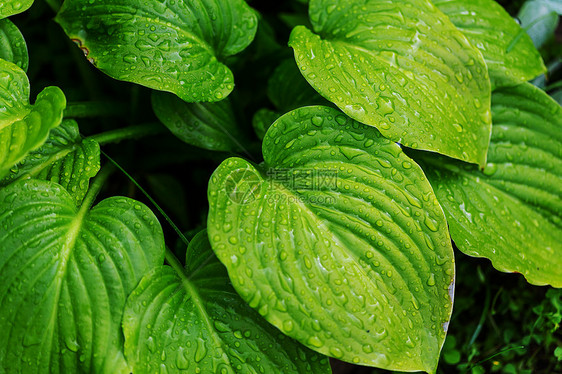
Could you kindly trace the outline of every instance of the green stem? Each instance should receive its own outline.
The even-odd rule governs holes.
[[[182,274],[186,279],[187,277],[186,272],[184,267],[183,267],[178,259],[172,251],[166,246],[165,254],[165,258],[168,263],[176,272],[181,278]]]
[[[88,102],[72,102],[67,104],[64,114],[66,118],[83,118],[102,117],[121,116],[125,116],[128,114],[126,105],[118,102],[100,101],[90,101]]]
[[[177,234],[178,236],[187,247],[189,245],[189,241],[171,219],[159,205],[137,181],[128,173],[114,160],[101,149],[101,153],[122,172],[146,197],[156,208],[165,219],[170,225]]]
[[[488,357],[469,366],[465,372],[466,373],[468,373],[472,368],[477,366],[498,356],[513,350],[520,349],[525,349],[525,346],[521,345],[519,346],[515,346],[504,349]]]
[[[486,287],[486,294],[484,307],[477,326],[467,346],[467,348],[471,347],[472,345],[475,341],[480,333],[483,326],[490,307],[491,296],[490,287]]]
[[[62,2],[58,0],[45,0],[45,1],[49,7],[53,10],[54,13],[58,13],[59,10],[62,4]]]
[[[125,127],[120,129],[112,130],[87,137],[86,139],[91,139],[96,141],[101,145],[109,143],[114,143],[119,142],[123,140],[139,138],[147,136],[154,135],[164,132],[164,127],[157,123],[150,123],[141,125]]]
[[[562,81],[558,81],[558,82],[552,84],[546,87],[545,86],[545,91],[550,91],[554,89],[562,87]]]
[[[109,176],[115,169],[112,165],[108,165],[102,168],[102,169],[93,180],[89,188],[87,193],[82,202],[81,206],[81,210],[90,208],[99,193],[105,182]]]

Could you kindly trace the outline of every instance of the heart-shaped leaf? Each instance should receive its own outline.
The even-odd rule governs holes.
[[[223,162],[211,177],[208,193],[210,206],[208,224],[210,242],[220,261],[225,264],[234,287],[246,302],[286,334],[319,352],[349,362],[395,370],[435,372],[451,313],[454,282],[454,258],[444,215],[428,182],[418,165],[403,153],[399,146],[382,137],[376,129],[353,121],[335,109],[317,106],[297,109],[282,116],[268,129],[263,144],[265,165],[255,166],[240,158],[230,158]]]
[[[170,94],[155,91],[152,96],[152,106],[157,117],[174,135],[184,142],[204,149],[220,151],[239,151],[243,147],[240,143],[241,134],[229,99],[214,103],[187,103]]]
[[[121,319],[127,297],[145,273],[164,261],[164,242],[162,230],[156,218],[145,205],[127,198],[117,197],[106,199],[90,210],[97,187],[90,190],[79,210],[72,196],[58,184],[45,181],[27,180],[12,184],[0,191],[0,272],[3,278],[0,287],[0,363],[9,363],[9,373],[77,373],[82,372],[131,373],[124,358]]]
[[[15,64],[25,71],[27,71],[28,63],[28,55],[27,46],[23,37],[23,36],[17,27],[8,19],[0,19],[0,58]]]
[[[484,165],[490,134],[490,83],[485,62],[480,52],[470,44],[464,35],[428,0],[381,1],[369,0],[310,0],[309,14],[315,33],[302,26],[296,27],[292,32],[289,44],[294,48],[295,57],[303,75],[318,92],[355,120],[378,128],[383,136],[412,148],[433,151],[466,161]]]
[[[76,42],[95,66],[113,78],[143,85],[153,89],[171,92],[188,102],[217,101],[227,96],[233,89],[234,81],[232,73],[224,63],[224,59],[241,51],[249,45],[253,39],[257,28],[257,15],[243,0],[204,0],[195,2],[186,0],[164,1],[151,0],[140,2],[133,0],[97,0],[85,6],[83,0],[66,0],[56,18],[68,36]]]
[[[66,99],[59,87],[46,87],[38,96],[34,105],[29,105],[29,82],[24,71],[13,63],[0,59],[0,178],[4,177],[12,166],[21,161],[27,153],[37,148],[44,143],[50,130],[60,124],[66,104]]]
[[[0,19],[24,12],[25,11],[30,8],[33,3],[33,0],[2,0],[0,3]]]
[[[487,64],[492,83],[496,86],[507,85],[512,85],[528,81],[545,72],[546,68],[540,55],[529,36],[505,10],[495,0],[434,0],[433,3],[464,33],[471,43],[481,51]]]
[[[51,131],[47,140],[40,148],[32,152],[20,163],[10,170],[10,174],[0,182],[0,186],[5,186],[17,180],[27,179],[31,178],[55,182],[63,186],[75,199],[77,205],[79,205],[87,192],[89,180],[96,175],[100,168],[100,152],[99,145],[94,139],[82,139],[77,123],[73,120],[64,120],[60,125]]]
[[[562,288],[562,108],[542,91],[530,84],[526,83],[515,87],[504,88],[494,92],[492,99],[493,125],[492,139],[486,168],[481,173],[477,168],[450,160],[438,158],[424,158],[425,169],[448,219],[452,237],[459,249],[469,255],[489,258],[497,270],[522,273],[530,283],[540,285],[547,284]]]
[[[186,269],[174,262],[174,267],[165,266],[154,269],[144,277],[128,299],[123,321],[125,337],[125,354],[135,374],[162,372],[162,366],[169,372],[210,373],[303,373],[331,373],[327,359],[309,350],[284,335],[265,321],[241,299],[232,288],[223,265],[217,260],[210,247],[205,230],[194,237],[188,248]]]

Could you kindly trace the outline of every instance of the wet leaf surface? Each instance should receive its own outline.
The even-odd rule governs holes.
[[[481,54],[432,2],[424,0],[392,1],[387,2],[373,1],[311,0],[309,14],[315,32],[301,26],[295,27],[288,43],[294,50],[296,60],[304,77],[320,94],[332,102],[353,119],[376,128],[387,138],[411,148],[434,151],[455,158],[481,165],[485,163],[491,126],[490,117],[490,83],[485,62]]]
[[[214,251],[227,268],[234,287],[246,302],[286,334],[319,352],[348,362],[397,370],[423,370],[434,372],[450,318],[454,281],[454,259],[444,215],[421,169],[397,145],[382,137],[376,129],[353,121],[335,109],[318,106],[298,109],[284,115],[273,124],[265,135],[263,149],[265,164],[256,166],[237,157],[225,160],[211,178],[208,192],[210,207],[208,223],[209,237]]]
[[[488,164],[482,171],[468,165],[444,159],[425,158],[425,171],[447,216],[452,237],[459,249],[469,255],[489,258],[496,269],[508,272],[520,272],[530,283],[540,285],[549,284],[555,287],[562,287],[562,177],[562,108],[544,92],[528,83],[517,86],[494,91],[492,104],[494,122]]]
[[[286,374],[331,373],[328,359],[307,349],[286,336],[268,323],[239,297],[231,286],[225,269],[212,252],[207,237],[207,232],[203,231],[193,238],[187,252],[186,268],[159,267],[146,274],[128,299],[123,322],[125,337],[125,352],[135,374],[162,372],[172,373],[186,370],[191,373],[281,373]]]

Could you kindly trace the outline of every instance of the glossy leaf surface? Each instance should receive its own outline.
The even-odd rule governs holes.
[[[16,26],[8,19],[0,19],[0,58],[13,63],[25,71],[27,71],[29,57],[26,44],[22,34]]]
[[[0,3],[0,19],[1,19],[17,14],[21,13],[27,10],[33,4],[33,0],[3,0]]]
[[[80,208],[76,208],[75,199],[59,185],[51,182],[31,180],[18,182],[0,190],[0,271],[2,275],[0,288],[0,363],[10,363],[9,372],[30,373],[70,373],[87,372],[130,373],[124,358],[121,319],[127,296],[146,272],[164,261],[164,242],[162,230],[156,218],[147,207],[131,199],[120,197],[106,199],[90,210],[93,196],[88,195]]]
[[[11,169],[9,175],[0,182],[0,186],[5,186],[17,180],[27,179],[31,178],[55,182],[63,186],[74,198],[77,205],[79,205],[87,192],[89,180],[96,175],[100,168],[100,153],[99,144],[93,139],[82,139],[77,123],[72,120],[64,120],[60,125],[51,131],[47,140],[40,148],[32,152],[21,162]]]
[[[0,59],[0,110],[0,149],[0,178],[5,176],[11,167],[22,160],[27,153],[39,147],[46,139],[50,130],[59,125],[62,120],[63,111],[66,105],[66,99],[59,87],[47,87],[38,95],[34,105],[29,105],[29,82],[24,71],[15,64]]]
[[[335,109],[319,106],[302,108],[285,114],[270,127],[263,141],[264,165],[256,166],[240,158],[231,158],[223,162],[211,177],[208,194],[210,206],[208,222],[209,237],[214,251],[227,268],[234,287],[246,302],[286,334],[319,352],[349,362],[397,370],[423,370],[434,372],[450,318],[454,280],[454,260],[444,215],[423,172],[397,145],[382,137],[376,129],[353,121]]]
[[[546,68],[539,53],[536,49],[530,37],[504,9],[495,0],[434,0],[434,4],[464,33],[472,44],[480,50],[486,61],[491,79],[495,86],[511,85],[528,81],[545,72]]]
[[[240,147],[240,133],[236,119],[229,100],[224,100],[214,103],[187,103],[171,94],[154,92],[152,96],[152,104],[154,112],[161,122],[177,137],[184,142],[204,149],[220,151],[238,151]]]
[[[188,102],[213,101],[221,100],[232,91],[234,84],[232,72],[223,62],[225,58],[241,51],[253,40],[257,26],[257,15],[243,0],[203,0],[199,1],[177,0],[151,0],[140,2],[133,0],[94,0],[85,5],[82,0],[66,0],[56,18],[68,36],[76,42],[94,65],[107,74],[114,78],[140,84],[158,90],[171,92]]]
[[[493,96],[493,129],[488,164],[482,173],[474,167],[444,159],[427,159],[425,170],[447,215],[452,237],[459,249],[469,255],[489,258],[497,270],[522,273],[530,283],[540,285],[547,284],[562,288],[562,184],[562,110],[559,105],[541,90],[528,83],[516,87],[497,90]]]
[[[205,230],[192,239],[187,254],[186,268],[165,266],[157,268],[146,274],[128,300],[123,322],[125,337],[125,352],[135,374],[162,372],[164,366],[167,372],[210,373],[280,373],[287,374],[330,373],[328,359],[303,347],[298,343],[287,337],[268,323],[242,300],[231,287],[225,268],[216,258],[209,245]]]
[[[433,151],[484,166],[490,133],[490,83],[485,63],[481,54],[451,22],[428,0],[378,1],[311,0],[309,14],[315,33],[302,26],[296,27],[292,32],[289,44],[295,50],[295,57],[303,75],[318,92],[355,120],[376,127],[385,137],[412,148]]]

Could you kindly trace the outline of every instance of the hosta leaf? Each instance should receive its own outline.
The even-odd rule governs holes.
[[[426,159],[427,168],[425,169],[448,219],[452,237],[460,250],[472,256],[489,258],[498,270],[522,273],[531,284],[547,284],[562,288],[562,184],[562,110],[559,105],[538,88],[526,83],[515,87],[495,91],[492,99],[493,127],[488,163],[483,172],[468,165],[441,159]]]
[[[255,166],[240,158],[231,158],[223,162],[211,177],[208,194],[210,206],[208,222],[209,237],[214,251],[227,268],[234,287],[246,302],[286,334],[319,352],[349,362],[397,370],[424,370],[434,373],[450,317],[454,279],[454,260],[444,215],[423,172],[397,145],[382,137],[376,129],[355,122],[333,108],[318,106],[302,108],[285,114],[270,127],[263,141],[264,166]]]
[[[253,40],[257,26],[257,15],[243,0],[202,0],[198,1],[178,0],[151,0],[140,2],[133,0],[96,0],[85,6],[83,0],[66,0],[56,19],[69,37],[79,44],[91,62],[98,68],[113,78],[140,84],[158,90],[172,92],[187,102],[214,101],[221,100],[232,91],[234,82],[232,73],[224,63],[224,59],[241,51]]]
[[[494,0],[434,0],[433,3],[450,18],[454,25],[458,27],[467,37],[471,43],[481,51],[487,64],[490,76],[494,85],[499,86],[504,84],[511,85],[528,81],[545,72],[546,68],[539,53],[536,49],[531,39],[527,34],[507,12]]]
[[[240,149],[239,139],[241,135],[229,99],[214,103],[187,103],[171,94],[154,92],[152,96],[152,104],[154,112],[161,122],[177,137],[184,142],[201,148],[220,151],[236,151]]]
[[[280,112],[284,113],[302,106],[323,104],[325,101],[307,82],[300,73],[298,68],[295,63],[294,59],[286,59],[277,67],[268,81],[267,94],[271,101]]]
[[[23,37],[23,36],[17,27],[8,19],[0,19],[0,58],[15,64],[25,71],[27,71],[28,63],[28,55],[27,46]]]
[[[10,170],[10,174],[0,182],[0,186],[5,186],[16,180],[33,178],[55,182],[63,186],[74,198],[77,205],[81,203],[88,189],[89,179],[95,176],[100,168],[100,152],[99,145],[94,139],[81,139],[77,123],[73,120],[64,120],[60,125],[51,131],[47,140],[40,148],[32,152],[20,163]]]
[[[0,364],[9,373],[76,373],[83,372],[130,373],[124,358],[121,320],[126,298],[146,272],[163,262],[164,254],[163,234],[157,219],[146,206],[128,198],[116,197],[104,200],[90,210],[89,206],[94,198],[91,194],[87,195],[82,206],[78,209],[72,196],[58,184],[45,181],[28,180],[14,183],[0,191],[0,273],[3,277],[0,286]]]
[[[29,105],[29,82],[24,71],[16,65],[7,61],[0,59],[0,178],[4,177],[10,168],[24,158],[28,152],[38,148],[47,138],[49,130],[59,125],[62,120],[63,111],[66,105],[66,100],[64,95],[58,87],[47,87],[38,95],[34,105]]]
[[[195,237],[188,248],[186,270],[178,264],[174,268],[167,266],[159,267],[148,273],[128,299],[123,322],[125,337],[125,352],[135,374],[162,372],[163,366],[168,372],[211,373],[303,373],[330,373],[328,360],[302,346],[284,335],[268,323],[242,300],[231,287],[225,269],[211,251],[205,230]]]
[[[30,8],[33,3],[33,0],[3,0],[0,3],[0,19],[24,12],[25,11]]]
[[[292,32],[289,44],[294,48],[295,57],[303,75],[318,92],[355,120],[378,128],[383,136],[412,148],[433,151],[484,166],[490,133],[490,84],[485,63],[481,54],[429,0],[380,1],[370,0],[311,0],[309,12],[315,33],[302,26],[296,27]]]

